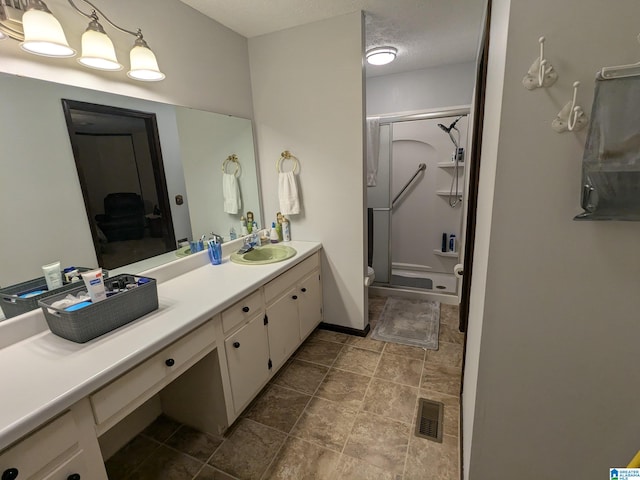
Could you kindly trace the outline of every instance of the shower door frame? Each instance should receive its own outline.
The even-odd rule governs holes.
[[[389,219],[387,236],[389,240],[387,248],[387,283],[374,282],[371,288],[379,294],[389,293],[384,290],[392,288],[394,295],[400,292],[406,292],[410,295],[420,294],[436,298],[444,303],[457,304],[461,295],[462,287],[462,279],[456,279],[456,293],[446,293],[430,290],[396,285],[392,284],[392,226],[391,216],[393,209],[391,194],[392,176],[391,166],[393,159],[393,124],[412,121],[443,118],[463,115],[470,119],[471,105],[462,105],[448,108],[441,108],[406,114],[401,113],[379,116],[379,126],[389,125],[390,129],[389,138],[389,195],[387,207],[373,207],[374,215],[376,211],[387,211]],[[463,197],[459,244],[459,259],[463,259],[465,254],[465,230],[468,200],[469,176],[467,172],[467,158],[465,154],[465,171],[463,189]],[[469,152],[469,142],[472,136],[468,127],[464,146],[465,152]]]

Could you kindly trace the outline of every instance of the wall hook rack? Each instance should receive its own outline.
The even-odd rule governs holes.
[[[548,60],[544,58],[544,47],[545,37],[541,36],[538,41],[540,45],[540,55],[535,60],[529,69],[522,81],[524,87],[529,90],[533,90],[537,88],[547,88],[554,84],[558,80],[558,75]]]
[[[573,95],[572,100],[568,102],[561,110],[553,121],[552,124],[552,128],[558,133],[562,133],[566,131],[578,131],[582,129],[587,125],[589,118],[585,113],[581,106],[577,105],[577,93],[580,82],[578,81],[573,83]]]

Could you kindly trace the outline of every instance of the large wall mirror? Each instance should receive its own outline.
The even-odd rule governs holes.
[[[62,265],[94,267],[99,265],[89,219],[104,213],[87,211],[63,109],[62,99],[154,114],[169,205],[145,201],[145,236],[154,234],[153,218],[164,210],[172,222],[171,239],[196,239],[213,232],[228,238],[231,226],[239,230],[241,215],[251,210],[261,226],[263,222],[251,120],[240,118],[0,73],[0,220],[0,288],[42,276],[41,266],[59,260]],[[94,174],[120,176],[130,175],[131,169],[120,162],[109,162],[109,155],[122,155],[121,151],[131,148],[132,138],[128,137],[101,147],[90,146],[89,169],[92,155],[96,160]],[[237,172],[241,206],[236,215],[225,212],[222,188],[224,161],[235,154],[239,168]],[[157,256],[150,250],[150,263],[140,265],[151,266],[178,259],[176,250]],[[110,192],[94,192],[98,211]],[[134,180],[131,187],[119,186],[118,190],[135,190],[141,182]]]

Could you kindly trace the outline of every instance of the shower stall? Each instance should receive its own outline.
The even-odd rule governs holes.
[[[461,282],[454,274],[454,267],[463,260],[460,256],[460,241],[463,225],[467,131],[469,108],[454,108],[436,112],[382,117],[368,124],[369,143],[374,142],[379,152],[374,152],[377,162],[368,162],[367,203],[369,214],[369,262],[375,272],[374,287],[401,289],[408,291],[438,293],[457,297]]]

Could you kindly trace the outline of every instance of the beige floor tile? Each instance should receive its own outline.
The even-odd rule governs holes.
[[[459,427],[460,405],[459,397],[444,394],[422,388],[419,393],[419,398],[422,398],[443,403],[444,407],[444,414],[443,418],[444,434],[454,436],[459,436]],[[414,420],[417,416],[417,409],[414,415]]]
[[[289,437],[269,468],[263,479],[268,480],[335,480],[335,471],[340,455],[339,453],[332,451],[296,438]]]
[[[183,425],[166,442],[167,445],[183,453],[185,453],[203,462],[206,462],[218,446],[222,443],[224,439],[220,437],[216,437],[199,431],[185,425]]]
[[[364,375],[372,376],[376,368],[381,354],[373,351],[360,349],[355,347],[345,346],[338,356],[333,366],[337,368]]]
[[[420,383],[420,379],[424,361],[391,354],[385,351],[381,358],[374,375],[375,377],[384,379],[398,383],[418,387]]]
[[[120,480],[124,479],[156,450],[161,444],[149,438],[142,436],[137,436],[123,447],[104,463],[110,480]]]
[[[259,480],[286,439],[286,435],[273,429],[247,419],[241,419],[233,432],[217,450],[208,463],[224,472],[234,476],[241,480]]]
[[[143,435],[162,443],[166,441],[171,435],[177,431],[181,424],[164,415],[160,415],[141,433]]]
[[[460,372],[459,368],[435,364],[431,364],[427,361],[424,366],[423,370],[421,387],[430,390],[454,396],[459,396],[460,392]]]
[[[385,342],[373,339],[369,337],[350,336],[347,341],[347,345],[380,353],[384,348]]]
[[[320,398],[313,398],[301,416],[291,433],[291,435],[339,452],[342,450],[353,425],[357,412],[355,409]]]
[[[138,480],[187,480],[193,478],[199,471],[204,464],[184,454],[170,448],[162,444],[156,451],[131,474],[130,478]]]
[[[379,467],[384,470],[402,475],[410,433],[410,426],[400,422],[360,411],[345,447],[343,453]]]
[[[342,349],[344,345],[336,343],[313,339],[308,339],[298,350],[295,355],[297,359],[319,364],[327,366],[331,366]]]
[[[279,373],[278,377],[273,383],[277,385],[293,389],[306,394],[313,394],[324,378],[330,368],[316,364],[298,360],[293,360]]]
[[[443,325],[444,324],[453,327],[458,328],[459,324],[459,308],[457,305],[453,305],[441,304],[440,315],[440,324]]]
[[[236,480],[236,478],[229,475],[213,468],[207,465],[205,465],[195,478],[195,480]]]
[[[354,408],[359,409],[361,405],[371,378],[369,377],[333,368],[328,373],[314,395],[316,396]]]
[[[453,343],[462,345],[464,342],[464,334],[458,330],[458,326],[452,326],[445,324],[441,324],[439,331],[439,342]]]
[[[458,438],[445,435],[443,438],[443,443],[436,442],[412,436],[410,441],[409,450],[405,472],[404,476],[404,480],[424,480],[430,478],[441,480],[459,480],[458,465]]]
[[[462,364],[463,345],[457,344],[443,342],[439,342],[439,350],[428,350],[426,360],[427,364],[437,364],[460,368],[461,368]]]
[[[259,401],[255,403],[251,410],[246,415],[246,417],[264,425],[271,427],[286,433],[290,432],[297,420],[300,416],[311,398],[310,396],[299,392],[276,385],[272,385],[261,397]]]
[[[350,337],[350,335],[338,332],[318,328],[308,337],[313,340],[321,340],[344,344]]]
[[[363,405],[363,410],[412,425],[414,419],[414,415],[418,394],[418,388],[394,383],[384,380],[374,378],[369,386]]]
[[[385,471],[378,467],[367,463],[359,459],[354,458],[347,455],[342,455],[338,464],[336,472],[335,480],[396,480],[397,476],[390,472]]]
[[[386,343],[384,353],[387,353],[400,356],[407,357],[423,361],[425,357],[426,351],[424,348],[419,347],[415,346],[405,345],[394,343]]]

